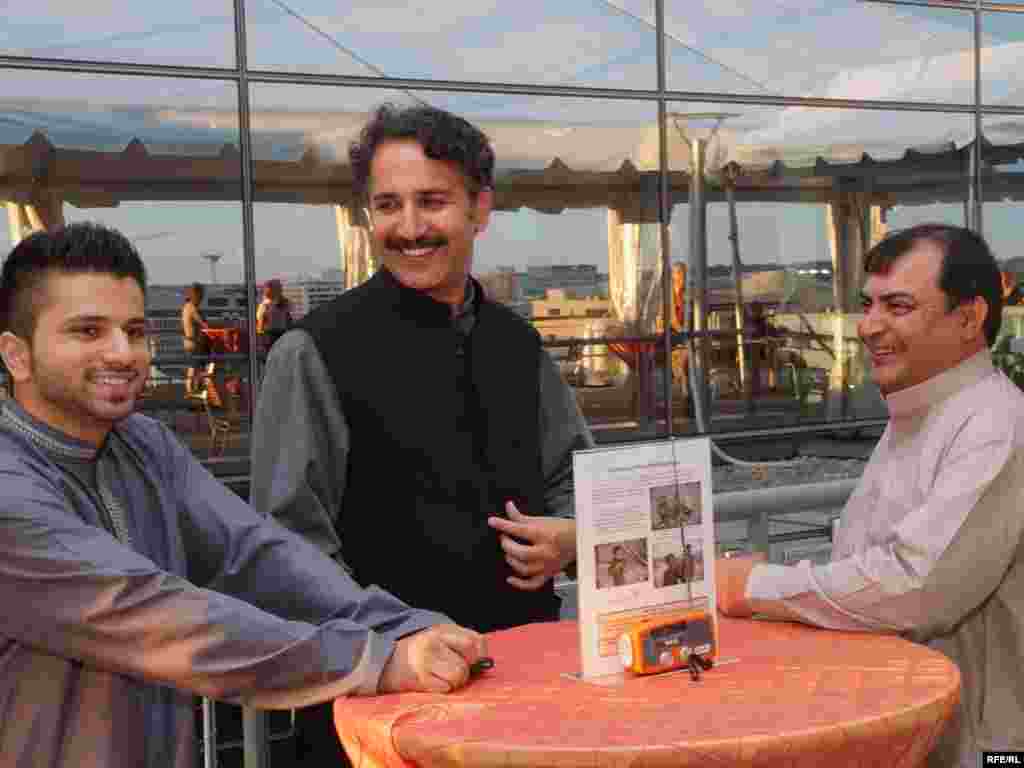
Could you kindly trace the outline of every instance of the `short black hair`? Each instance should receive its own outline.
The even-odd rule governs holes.
[[[93,222],[82,222],[34,233],[19,242],[5,260],[0,278],[0,331],[9,331],[26,340],[32,339],[44,297],[45,279],[51,272],[72,273],[99,273],[134,279],[145,296],[146,286],[145,268],[137,251],[127,238],[117,230]]]
[[[392,104],[385,104],[376,108],[361,132],[358,140],[350,145],[349,154],[355,191],[362,196],[368,193],[371,162],[377,148],[383,141],[413,139],[419,143],[428,158],[455,163],[462,171],[469,192],[474,198],[483,188],[493,188],[495,159],[494,151],[486,135],[466,120],[449,112],[429,106],[398,107]]]
[[[941,249],[943,256],[938,287],[946,294],[948,311],[979,296],[987,303],[988,313],[983,325],[989,347],[995,343],[1001,328],[1003,300],[999,267],[990,248],[981,236],[964,227],[939,223],[927,223],[893,232],[869,250],[865,257],[864,269],[867,274],[883,273],[921,241],[931,242]]]

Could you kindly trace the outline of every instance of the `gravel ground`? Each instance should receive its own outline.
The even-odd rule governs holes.
[[[800,457],[792,463],[781,465],[774,465],[770,462],[754,467],[729,464],[713,467],[712,474],[713,492],[717,493],[834,481],[849,478],[859,478],[867,462],[863,459]]]

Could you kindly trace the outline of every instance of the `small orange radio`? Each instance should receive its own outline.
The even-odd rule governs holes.
[[[710,669],[717,654],[713,621],[708,611],[698,609],[667,618],[651,620],[638,624],[619,637],[619,653],[623,666],[638,675],[655,674],[685,667],[689,667],[695,679],[699,677],[699,671]]]

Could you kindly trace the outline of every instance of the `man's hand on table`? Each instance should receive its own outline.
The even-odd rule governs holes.
[[[480,633],[452,624],[441,624],[405,637],[397,642],[393,653],[383,669],[378,688],[380,693],[403,692],[425,692],[448,693],[466,684],[470,676],[470,665],[487,654],[486,639]]]
[[[531,516],[520,513],[512,501],[506,503],[507,519],[493,516],[488,519],[489,525],[501,533],[500,544],[505,553],[506,560],[517,574],[508,578],[508,583],[521,590],[532,591],[538,589],[576,559],[576,525],[574,520],[542,516]]]
[[[748,618],[753,614],[747,595],[747,587],[751,571],[756,564],[765,560],[764,553],[751,554],[717,559],[715,565],[716,598],[718,608],[723,615],[739,618]]]

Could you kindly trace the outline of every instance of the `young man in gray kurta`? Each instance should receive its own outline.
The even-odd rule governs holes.
[[[477,634],[445,623],[444,615],[412,609],[384,591],[360,588],[316,548],[251,508],[209,474],[166,427],[131,410],[150,368],[144,314],[144,271],[135,251],[120,234],[97,226],[78,224],[22,240],[5,263],[0,288],[0,351],[15,383],[14,398],[0,403],[0,515],[0,760],[4,765],[186,768],[196,757],[193,702],[196,694],[262,708],[293,708],[328,701],[340,695],[395,690],[445,690],[465,683],[470,664],[484,648]]]
[[[1024,394],[993,366],[988,348],[999,332],[1001,308],[1000,277],[994,260],[983,240],[964,229],[924,224],[884,240],[867,255],[863,318],[859,329],[890,412],[890,422],[844,511],[830,564],[816,567],[807,562],[789,567],[721,559],[715,568],[719,603],[725,613],[742,617],[754,613],[836,629],[897,632],[945,653],[958,664],[962,677],[961,709],[929,758],[929,765],[977,768],[982,750],[1024,749],[1024,513]]]

